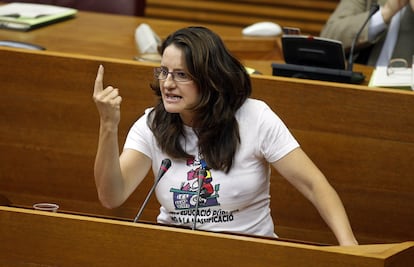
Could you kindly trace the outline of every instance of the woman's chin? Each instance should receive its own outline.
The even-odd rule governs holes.
[[[180,113],[181,109],[176,106],[174,106],[169,104],[165,104],[164,102],[164,107],[167,112],[172,113]]]

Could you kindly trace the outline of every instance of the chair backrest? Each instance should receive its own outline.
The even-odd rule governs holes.
[[[120,14],[127,15],[140,16],[144,16],[146,4],[146,0],[88,0],[19,0],[19,2],[32,3],[46,4],[62,6],[74,8],[81,10],[98,12]],[[11,0],[5,0],[4,2],[16,2]]]

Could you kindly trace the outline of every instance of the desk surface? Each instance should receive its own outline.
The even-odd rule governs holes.
[[[138,53],[134,38],[135,29],[142,23],[147,23],[161,38],[165,38],[170,33],[180,28],[192,25],[194,25],[188,22],[171,21],[129,16],[117,15],[79,11],[76,17],[72,19],[27,32],[22,32],[0,29],[0,40],[10,40],[33,43],[45,47],[47,50],[71,53],[77,53],[96,56],[100,56],[124,59],[133,59]],[[237,56],[241,58],[260,59],[280,59],[279,38],[255,38],[242,36],[242,27],[222,26],[203,24],[215,31],[221,36],[230,50]]]
[[[134,39],[135,28],[142,23],[147,23],[162,39],[173,31],[193,24],[186,22],[163,20],[147,18],[79,11],[75,18],[30,31],[24,32],[0,29],[0,40],[10,40],[30,43],[42,46],[51,51],[124,59],[132,59],[139,54]],[[279,37],[243,37],[241,27],[211,25],[203,24],[219,34],[233,54],[237,57],[246,65],[256,69],[264,74],[271,75],[271,63],[283,60],[280,41]],[[357,67],[358,71],[362,71],[369,77],[372,69]]]

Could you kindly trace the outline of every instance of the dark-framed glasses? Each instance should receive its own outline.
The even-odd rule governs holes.
[[[386,72],[388,76],[392,75],[405,74],[408,68],[408,61],[402,58],[395,58],[390,60],[387,66]]]
[[[154,77],[159,80],[166,80],[169,74],[173,75],[172,76],[172,79],[176,82],[187,82],[192,80],[192,78],[187,72],[179,70],[175,71],[169,71],[165,68],[161,67],[157,67],[155,68],[154,69]]]

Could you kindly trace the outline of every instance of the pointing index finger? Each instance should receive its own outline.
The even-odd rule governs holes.
[[[101,64],[98,69],[98,70],[94,86],[94,94],[99,92],[103,91],[103,84],[104,68]]]

